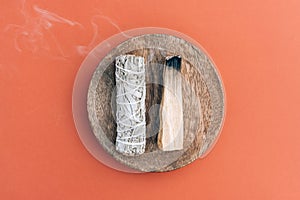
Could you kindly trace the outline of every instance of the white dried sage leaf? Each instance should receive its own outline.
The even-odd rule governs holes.
[[[116,149],[119,152],[123,154],[132,156],[135,155],[143,154],[145,150],[146,140],[146,130],[145,107],[146,88],[145,81],[145,69],[144,58],[139,56],[129,55],[121,55],[116,57],[115,64],[116,69],[115,71],[117,92],[116,97],[116,120],[117,126]]]

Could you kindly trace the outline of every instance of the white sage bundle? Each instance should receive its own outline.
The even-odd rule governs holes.
[[[117,129],[116,146],[116,150],[123,154],[128,155],[138,155],[144,153],[145,149],[146,141],[146,129],[145,106],[146,87],[145,84],[145,69],[144,58],[142,57],[131,55],[123,55],[116,57],[115,63],[116,71],[115,69],[116,85],[116,119]]]

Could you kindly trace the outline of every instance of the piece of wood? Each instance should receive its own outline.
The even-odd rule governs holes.
[[[158,146],[161,150],[166,151],[171,151],[184,149],[183,148],[184,133],[183,128],[183,116],[182,95],[181,72],[180,74],[181,66],[181,57],[177,56],[166,57],[166,64],[163,76],[164,90],[161,109],[161,130],[158,136]]]
[[[116,117],[117,129],[116,146],[116,150],[123,154],[132,156],[141,154],[145,152],[146,136],[145,102],[146,91],[145,84],[145,69],[144,58],[139,56],[129,55],[123,55],[116,57],[115,65],[116,67],[115,73],[116,79]]]

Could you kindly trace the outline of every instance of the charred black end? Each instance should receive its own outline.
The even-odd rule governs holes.
[[[181,57],[179,56],[170,56],[172,57],[167,57],[166,60],[166,66],[171,67],[172,67],[178,71],[182,70],[181,69]]]

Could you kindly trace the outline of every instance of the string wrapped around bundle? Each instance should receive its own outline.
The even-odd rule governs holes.
[[[115,63],[116,71],[115,69],[116,85],[116,120],[117,126],[116,149],[119,152],[123,154],[132,156],[142,154],[145,152],[146,138],[146,129],[145,106],[146,89],[145,80],[145,69],[144,58],[139,56],[129,55],[121,55],[115,58]]]

